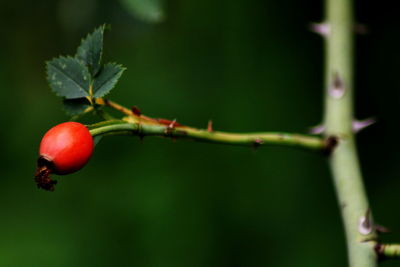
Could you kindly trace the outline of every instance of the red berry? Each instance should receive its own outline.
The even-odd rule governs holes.
[[[94,145],[93,139],[88,129],[82,124],[75,122],[66,122],[55,126],[48,131],[44,136],[41,142],[39,151],[38,170],[35,179],[39,187],[48,190],[54,190],[54,184],[57,182],[50,179],[49,174],[51,173],[63,175],[75,172],[82,168],[88,161],[93,153]]]

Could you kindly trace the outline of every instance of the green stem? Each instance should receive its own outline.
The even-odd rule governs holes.
[[[313,136],[298,134],[275,132],[249,133],[232,133],[216,131],[210,131],[203,129],[197,129],[189,127],[176,127],[172,128],[168,126],[133,123],[129,123],[124,121],[117,120],[113,121],[107,121],[89,126],[90,131],[93,136],[104,135],[135,135],[143,137],[146,136],[159,136],[175,138],[183,138],[212,143],[236,145],[249,146],[257,147],[261,145],[271,144],[298,147],[314,150],[322,150],[326,149],[329,143],[322,138]]]
[[[378,254],[382,259],[387,258],[392,258],[396,259],[400,258],[400,244],[378,244],[375,248]]]
[[[326,0],[327,23],[329,27],[329,33],[326,37],[326,81],[325,118],[326,136],[335,136],[339,138],[339,144],[330,157],[330,165],[341,211],[346,234],[349,262],[350,267],[377,267],[377,258],[374,248],[376,237],[371,214],[362,178],[352,128],[353,112],[353,13],[351,0]]]

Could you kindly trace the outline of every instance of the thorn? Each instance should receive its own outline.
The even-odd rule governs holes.
[[[375,230],[379,233],[387,233],[391,232],[389,228],[386,227],[381,225],[375,224]]]
[[[323,37],[325,37],[329,35],[330,33],[330,28],[329,24],[325,23],[321,22],[323,23],[311,23],[309,28],[310,28],[311,31],[320,35]]]
[[[310,31],[311,31],[324,37],[328,36],[330,33],[330,27],[328,23],[322,22],[320,23],[311,23],[309,27]],[[357,23],[353,25],[353,31],[357,34],[364,35],[369,33],[368,27],[365,24]]]
[[[138,116],[142,116],[140,115],[142,114],[140,109],[136,106],[134,106],[131,108],[131,112],[132,111],[134,115]]]
[[[167,126],[165,130],[165,134],[168,135],[169,135],[173,132],[172,131],[176,125],[177,123],[175,118],[172,122],[171,120],[170,122]]]
[[[210,120],[208,121],[207,130],[209,132],[213,132],[213,125],[212,120]]]
[[[157,121],[157,122],[164,125],[171,126],[169,125],[173,124],[173,127],[178,127],[183,126],[183,125],[177,122],[175,118],[173,121],[165,119],[159,118],[155,120]]]
[[[333,87],[336,89],[340,89],[345,87],[344,86],[342,79],[340,78],[338,73],[336,72],[334,75],[333,83]]]
[[[354,120],[352,124],[352,128],[354,133],[357,133],[370,126],[377,122],[375,118],[369,118],[364,120],[358,121],[360,120]]]
[[[168,126],[168,128],[169,128],[173,129],[176,125],[177,123],[175,118]]]
[[[337,72],[335,72],[333,78],[332,84],[329,89],[329,93],[333,98],[338,99],[342,98],[345,92],[345,87],[344,83],[342,79]]]
[[[371,233],[373,229],[373,224],[371,216],[371,212],[369,208],[368,208],[365,215],[360,218],[359,220],[359,224],[358,229],[360,234],[365,235],[367,235]]]
[[[325,131],[326,127],[324,125],[320,124],[319,125],[312,127],[309,129],[309,133],[314,134],[323,134]]]

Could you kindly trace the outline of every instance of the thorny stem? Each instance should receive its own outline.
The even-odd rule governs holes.
[[[374,250],[376,242],[376,234],[362,178],[352,129],[353,111],[353,23],[352,0],[326,0],[326,22],[329,27],[329,34],[325,35],[326,53],[326,77],[325,116],[326,136],[338,136],[339,144],[333,152],[329,160],[343,220],[347,242],[349,262],[350,267],[377,267],[377,256]]]
[[[208,129],[199,129],[182,125],[176,122],[163,119],[157,119],[142,115],[138,108],[129,109],[113,101],[100,98],[97,98],[96,104],[114,109],[122,113],[127,116],[122,120],[111,120],[89,126],[92,136],[101,135],[137,135],[142,138],[145,136],[158,136],[174,138],[182,138],[211,143],[227,144],[258,147],[262,145],[271,144],[299,147],[312,150],[319,150],[328,154],[337,141],[331,138],[324,139],[320,137],[307,135],[279,132],[243,133],[233,133],[217,131],[213,131],[211,122],[209,122]]]
[[[334,145],[331,140],[326,140],[320,137],[297,134],[275,132],[253,133],[232,133],[216,131],[210,131],[207,129],[199,129],[183,126],[170,127],[172,125],[153,124],[149,124],[138,122],[129,122],[121,120],[112,120],[103,122],[89,126],[90,131],[93,136],[104,135],[136,135],[140,137],[149,136],[158,136],[174,138],[182,138],[195,140],[203,142],[236,145],[251,146],[256,147],[269,144],[283,145],[297,147],[320,151],[329,150],[330,146]]]

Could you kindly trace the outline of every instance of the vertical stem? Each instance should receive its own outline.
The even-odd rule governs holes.
[[[326,0],[326,22],[329,26],[329,33],[326,37],[326,77],[325,116],[324,120],[327,136],[335,136],[339,138],[339,143],[329,159],[346,234],[349,262],[350,267],[377,267],[377,259],[374,249],[376,234],[373,226],[372,217],[363,183],[352,127],[353,113],[353,13],[351,0]]]

